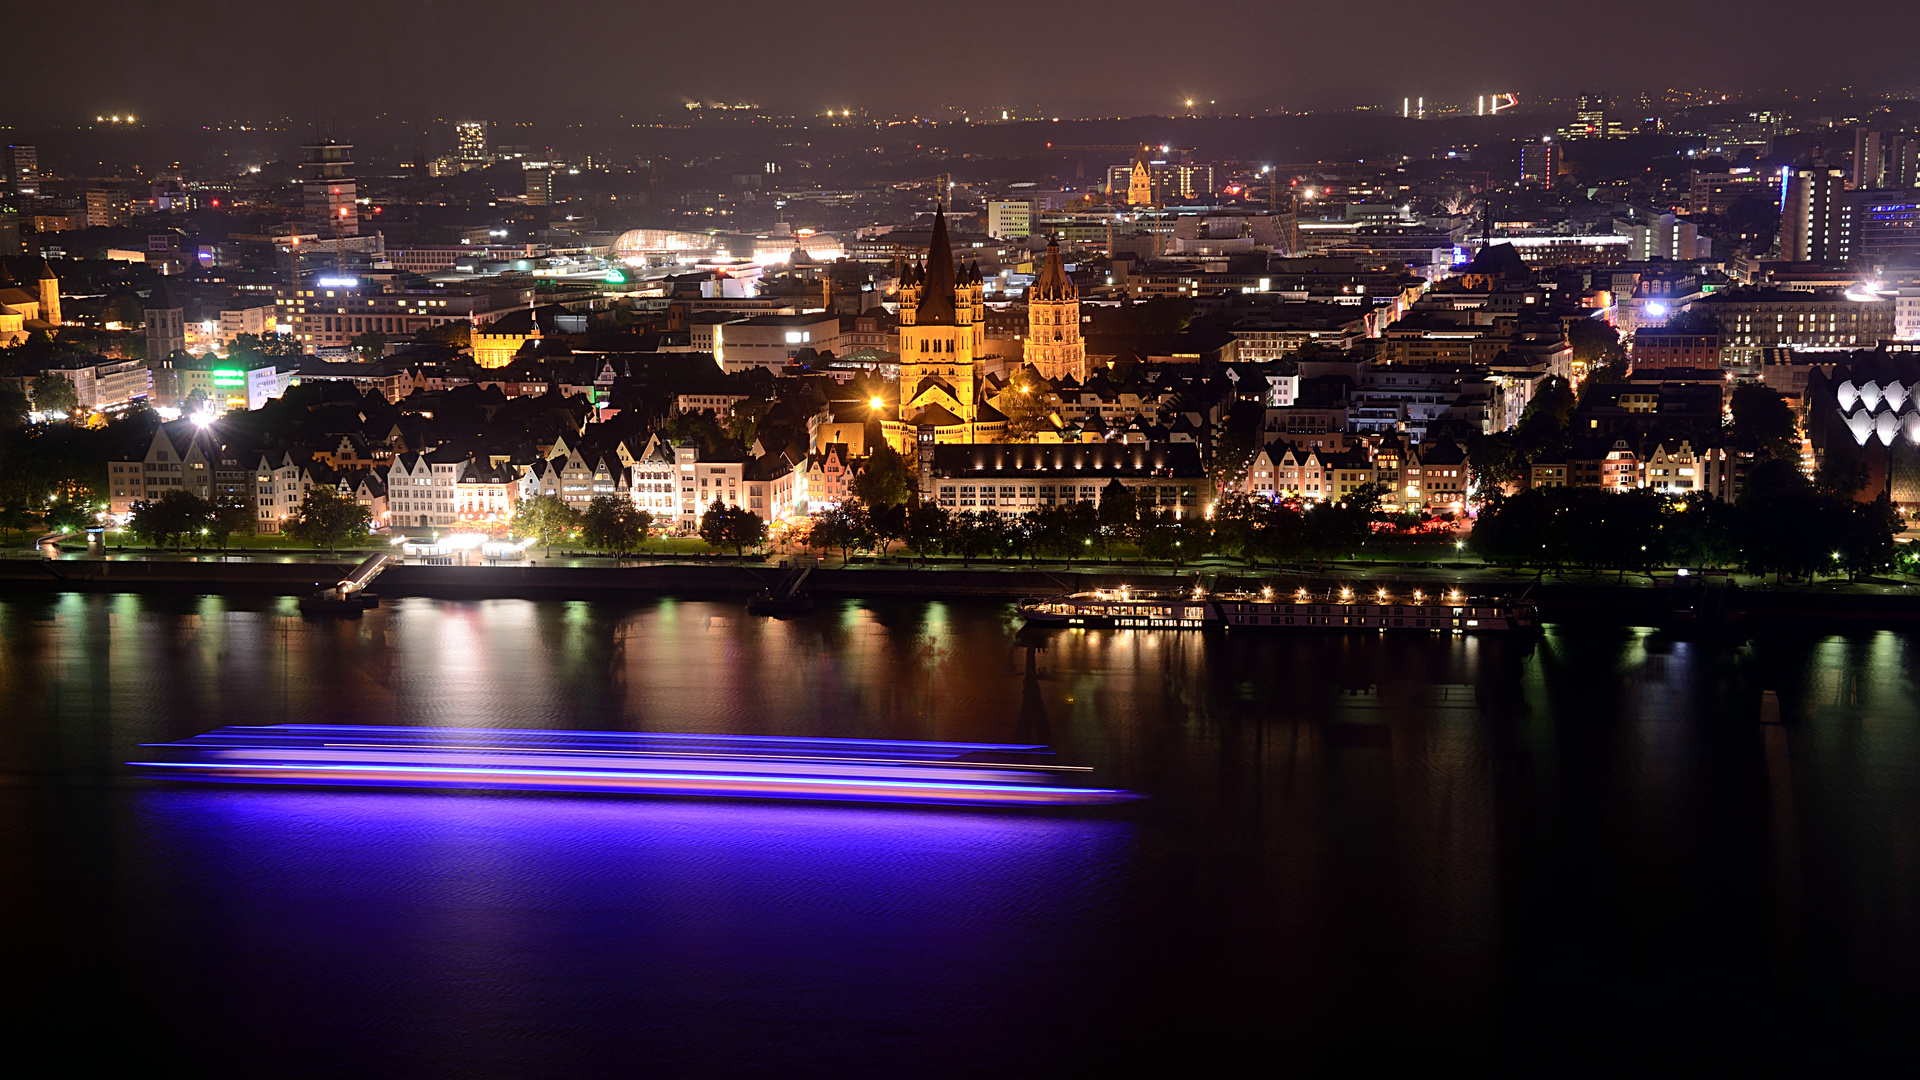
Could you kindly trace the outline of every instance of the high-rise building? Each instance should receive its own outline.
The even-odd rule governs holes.
[[[1882,179],[1885,187],[1902,189],[1920,187],[1920,134],[1904,132],[1893,135],[1887,144],[1882,169]]]
[[[1879,270],[1891,264],[1912,266],[1920,257],[1920,191],[1888,189],[1848,192],[1844,197],[1844,233],[1849,242],[1845,257],[1867,269]]]
[[[1032,235],[1033,201],[1025,199],[998,199],[987,201],[987,231],[990,236],[1000,239],[1024,238]]]
[[[1852,187],[1857,190],[1890,189],[1920,186],[1920,134],[1903,131],[1886,131],[1864,125],[1855,128],[1852,167]]]
[[[18,194],[28,196],[38,194],[39,168],[37,147],[30,145],[8,145],[4,159],[0,159],[0,169],[5,171],[4,181]]]
[[[1880,130],[1863,125],[1856,126],[1854,144],[1852,186],[1857,189],[1870,189],[1883,187],[1885,166],[1883,134]]]
[[[130,217],[127,191],[114,188],[96,188],[85,191],[85,227],[92,228],[121,226],[128,223]]]
[[[352,178],[352,145],[329,140],[304,146],[309,158],[302,168],[309,170],[304,182],[306,223],[322,240],[359,236],[356,183]]]
[[[1632,261],[1645,262],[1657,258],[1679,261],[1708,258],[1712,240],[1699,238],[1697,225],[1672,213],[1654,215],[1642,215],[1635,221],[1614,220],[1614,233],[1630,237],[1628,258]]]
[[[466,161],[482,161],[488,156],[488,121],[469,121],[455,124],[456,154],[459,159]]]
[[[1576,101],[1576,114],[1574,123],[1568,132],[1571,137],[1604,138],[1608,136],[1607,118],[1609,95],[1603,92],[1580,95]]]
[[[1076,286],[1065,270],[1057,239],[1050,238],[1043,267],[1027,294],[1028,326],[1023,359],[1049,381],[1070,377],[1081,383],[1087,379],[1085,345],[1081,335],[1081,318]]]
[[[1558,174],[1561,150],[1548,136],[1537,143],[1522,144],[1521,153],[1521,182],[1547,188],[1552,187]]]
[[[1846,175],[1841,169],[1815,167],[1794,170],[1787,178],[1778,248],[1782,258],[1792,262],[1840,262],[1850,258],[1849,218],[1843,211],[1841,197],[1844,191]]]
[[[1778,206],[1778,173],[1745,166],[1731,168],[1725,172],[1703,172],[1696,170],[1690,176],[1688,208],[1692,214],[1724,214],[1743,196]]]
[[[531,206],[550,206],[553,200],[552,169],[544,167],[527,168],[524,173],[525,183],[525,203]]]

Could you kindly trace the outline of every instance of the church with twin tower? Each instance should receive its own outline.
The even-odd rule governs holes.
[[[892,417],[881,420],[886,441],[909,458],[921,447],[933,444],[1000,442],[1006,438],[1007,420],[988,400],[991,388],[984,372],[985,332],[984,283],[977,262],[963,267],[955,260],[943,207],[936,212],[928,257],[904,269],[899,290],[900,402]],[[1050,241],[1045,263],[1029,294],[1029,327],[1024,358],[1045,379],[1085,381],[1085,345],[1081,336],[1078,291],[1063,267],[1057,240]]]
[[[895,418],[882,422],[887,441],[904,454],[911,455],[919,443],[964,443],[1001,441],[1007,421],[986,399],[987,384],[982,363],[985,341],[984,283],[977,263],[961,269],[955,262],[943,207],[937,212],[926,262],[910,265],[903,273],[899,293],[900,401]]]

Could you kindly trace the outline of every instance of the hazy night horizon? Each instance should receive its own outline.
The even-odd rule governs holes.
[[[1909,1052],[1920,962],[1912,846],[1920,820],[1920,85],[1908,56],[1920,5],[1620,1],[1612,5],[1104,3],[713,5],[404,0],[306,5],[114,0],[8,12],[0,138],[0,925],[1,1001],[18,1049],[81,1074],[167,1078],[946,1077],[1882,1072]]]
[[[881,116],[1019,107],[1072,117],[1179,113],[1189,97],[1235,113],[1380,105],[1410,94],[1452,100],[1495,91],[1562,99],[1588,90],[1711,89],[1733,92],[1894,91],[1914,86],[1901,46],[1920,26],[1920,10],[1891,0],[1847,4],[1843,20],[1785,0],[1742,4],[1632,0],[1596,10],[1555,4],[1526,8],[1480,0],[1437,7],[1397,0],[1356,8],[1314,3],[1161,5],[1127,0],[1101,5],[982,3],[957,9],[839,0],[798,9],[752,1],[716,8],[587,0],[547,13],[496,0],[346,0],[318,10],[217,2],[190,3],[163,18],[146,0],[94,1],[67,8],[28,9],[15,18],[19,39],[36,45],[13,58],[16,86],[42,89],[13,96],[0,120],[25,125],[73,123],[98,110],[143,111],[172,124],[319,116],[348,123],[383,115],[415,120],[484,115],[541,122],[603,121],[664,111],[686,101],[750,101],[787,115],[850,107]],[[137,49],[141,63],[89,65],[89,59],[116,48]],[[89,29],[84,44],[61,31],[81,11]],[[88,72],[84,86],[56,90],[79,69]]]

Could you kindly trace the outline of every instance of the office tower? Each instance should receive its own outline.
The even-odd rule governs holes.
[[[356,183],[352,178],[352,145],[329,140],[304,146],[309,158],[302,168],[309,171],[304,183],[305,193],[306,223],[322,240],[359,236]]]
[[[525,169],[525,202],[531,206],[550,206],[553,200],[552,179],[552,170],[543,166]]]
[[[1852,162],[1853,166],[1852,186],[1856,189],[1871,189],[1883,187],[1885,165],[1883,139],[1883,134],[1880,130],[1861,125],[1856,127]]]
[[[1885,187],[1902,189],[1920,187],[1920,135],[1901,131],[1887,139],[1882,171],[1882,180]]]
[[[1848,259],[1847,215],[1843,211],[1841,200],[1846,175],[1841,169],[1821,168],[1802,168],[1794,171],[1788,176],[1780,230],[1779,249],[1783,259],[1794,262],[1838,262]]]
[[[1843,197],[1845,206],[1843,228],[1848,240],[1847,256],[1862,267],[1877,270],[1891,265],[1912,266],[1920,259],[1920,193],[1889,188],[1852,192]]]
[[[84,195],[84,226],[88,228],[111,227],[127,224],[130,219],[128,194],[122,189],[97,188],[87,190]]]
[[[1697,225],[1671,213],[1652,216],[1637,222],[1615,221],[1615,234],[1629,236],[1629,259],[1642,262],[1658,258],[1680,261],[1709,257],[1711,241],[1699,238]]]
[[[1552,187],[1558,173],[1560,149],[1548,136],[1538,143],[1524,144],[1521,150],[1521,179],[1523,183],[1536,184],[1544,188]]]
[[[36,147],[31,145],[9,145],[4,160],[0,160],[0,169],[4,169],[6,180],[17,194],[30,196],[38,193],[39,167]]]
[[[469,121],[455,124],[456,154],[462,161],[482,161],[488,156],[488,121]]]
[[[987,231],[990,236],[1001,239],[1029,237],[1032,233],[1033,203],[1025,199],[989,200],[987,208]]]
[[[1607,120],[1608,94],[1601,92],[1581,95],[1576,99],[1576,117],[1570,133],[1587,138],[1605,138],[1608,134]]]

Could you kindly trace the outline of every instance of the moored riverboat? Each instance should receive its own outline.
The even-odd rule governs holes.
[[[1495,633],[1531,630],[1538,624],[1534,606],[1530,600],[1501,597],[1470,596],[1455,590],[1431,595],[1418,591],[1397,595],[1382,591],[1363,596],[1342,588],[1324,596],[1301,590],[1289,595],[1276,595],[1270,591],[1222,593],[1211,598],[1223,625],[1233,628],[1332,631],[1455,631],[1477,633]]]
[[[1195,629],[1221,625],[1219,613],[1200,592],[1159,592],[1123,588],[1102,589],[1052,597],[1026,599],[1019,602],[1019,610],[1030,625],[1074,627]]]
[[[1533,603],[1525,599],[1469,596],[1456,590],[1430,595],[1417,590],[1400,596],[1381,591],[1363,597],[1346,588],[1318,596],[1303,589],[1290,594],[1276,594],[1271,590],[1206,594],[1199,590],[1180,594],[1143,592],[1122,588],[1024,600],[1018,606],[1029,625],[1098,628],[1188,629],[1233,628],[1332,632],[1399,631],[1496,633],[1532,630],[1538,623]]]

